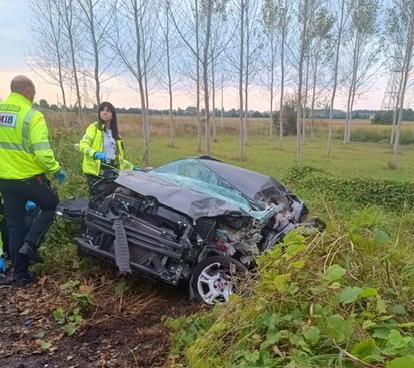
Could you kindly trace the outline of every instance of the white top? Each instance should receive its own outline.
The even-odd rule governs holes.
[[[115,160],[116,156],[116,142],[112,135],[112,131],[109,129],[105,129],[104,132],[104,146],[103,144],[104,151],[108,160]]]

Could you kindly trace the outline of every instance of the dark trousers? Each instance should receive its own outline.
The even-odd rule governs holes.
[[[115,161],[109,161],[106,163],[102,163],[100,171],[99,176],[89,174],[85,174],[87,181],[89,192],[91,198],[95,197],[99,195],[102,195],[107,185],[107,183],[103,179],[109,175],[114,169],[118,171]],[[97,182],[101,182],[98,185]]]
[[[3,245],[3,252],[8,254],[8,232],[6,223],[6,219],[4,207],[1,196],[0,198],[0,230],[1,238]]]
[[[29,242],[35,249],[39,246],[49,226],[52,223],[59,200],[58,196],[51,186],[45,175],[39,175],[35,177],[23,180],[10,180],[0,179],[0,191],[3,195],[9,239],[8,240],[10,257],[11,257],[15,278],[28,278],[28,258],[24,254],[20,254],[19,250],[24,242]],[[25,205],[28,200],[32,200],[41,209],[26,232],[25,219],[26,214]]]

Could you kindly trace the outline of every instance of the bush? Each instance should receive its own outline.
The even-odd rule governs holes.
[[[351,141],[355,142],[376,143],[388,143],[389,141],[391,132],[390,127],[377,128],[373,127],[367,128],[353,127],[351,134]],[[414,144],[414,131],[402,129],[400,137],[400,144],[405,145]],[[333,137],[340,140],[343,139],[343,127],[335,130]]]
[[[388,210],[399,211],[405,206],[409,208],[414,208],[414,183],[389,180],[378,180],[356,177],[352,178],[336,177],[329,174],[321,170],[306,166],[302,167],[295,167],[290,170],[286,178],[289,183],[296,188],[302,188],[323,194],[326,198],[345,203],[351,202],[360,206],[371,205],[380,206]]]
[[[296,135],[296,126],[297,118],[296,103],[294,99],[290,99],[284,106],[283,119],[283,136],[292,136]],[[273,123],[277,136],[279,133],[280,112],[276,112],[273,116]]]
[[[374,122],[378,124],[392,124],[394,111],[379,111],[375,113],[375,117]],[[414,119],[414,112],[411,108],[409,109],[404,109],[403,111],[402,120],[405,121],[413,121]]]
[[[375,113],[375,117],[373,121],[377,124],[391,125],[393,121],[393,111],[380,111]]]
[[[352,141],[356,142],[379,143],[385,143],[389,141],[390,132],[388,130],[372,129],[355,129],[352,131],[352,135],[351,137]]]

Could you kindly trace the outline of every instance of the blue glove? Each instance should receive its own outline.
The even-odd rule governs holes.
[[[62,170],[60,170],[56,173],[54,175],[56,179],[57,179],[60,184],[64,183],[66,181],[67,177],[67,175],[64,170],[60,169]]]
[[[25,205],[26,212],[27,211],[31,211],[36,209],[37,207],[36,203],[32,202],[33,201],[28,200]]]
[[[102,152],[95,152],[93,156],[93,157],[95,160],[106,161],[106,153]]]
[[[4,273],[6,270],[6,262],[3,256],[0,256],[0,273]]]

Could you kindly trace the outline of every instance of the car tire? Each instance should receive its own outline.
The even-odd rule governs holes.
[[[241,275],[247,273],[247,268],[240,262],[230,257],[224,256],[212,256],[203,260],[195,266],[192,272],[192,287],[196,301],[212,305],[216,303],[226,303],[228,300],[230,295],[237,291],[237,278]]]

